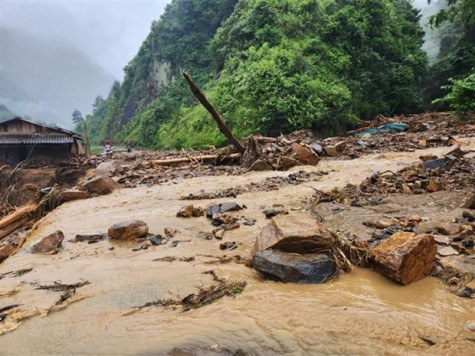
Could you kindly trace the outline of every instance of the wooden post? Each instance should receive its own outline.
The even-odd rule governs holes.
[[[216,122],[220,130],[228,139],[241,154],[244,153],[245,149],[236,138],[225,124],[221,117],[214,107],[209,103],[204,94],[199,88],[193,81],[191,77],[187,72],[182,72],[190,88],[194,95],[198,100],[207,110],[212,116]]]

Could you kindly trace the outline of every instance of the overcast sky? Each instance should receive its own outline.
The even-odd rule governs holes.
[[[123,76],[122,68],[132,59],[149,32],[152,21],[158,19],[163,12],[165,7],[172,0],[0,0],[0,25],[19,30],[41,37],[64,41],[77,47],[117,79],[122,80]]]

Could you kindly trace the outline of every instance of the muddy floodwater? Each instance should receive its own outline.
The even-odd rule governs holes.
[[[378,170],[397,170],[418,161],[420,153],[444,154],[450,148],[440,148],[409,153],[393,153],[369,156],[349,161],[323,161],[316,167],[297,167],[292,170],[323,171],[330,173],[297,186],[286,186],[277,191],[244,193],[233,199],[191,201],[194,205],[205,207],[214,203],[232,200],[247,207],[235,215],[256,219],[255,226],[244,226],[226,233],[222,241],[204,239],[214,228],[205,217],[186,219],[176,217],[176,212],[189,202],[178,199],[188,194],[246,185],[276,175],[287,175],[291,172],[255,172],[237,176],[201,177],[150,187],[119,190],[110,195],[64,204],[38,222],[24,249],[0,265],[0,273],[28,268],[33,270],[25,275],[0,279],[0,305],[21,304],[0,326],[0,355],[231,355],[239,349],[249,355],[420,355],[475,355],[475,332],[466,329],[467,322],[475,319],[475,304],[473,300],[461,298],[449,293],[445,285],[431,277],[408,286],[400,286],[370,270],[357,268],[333,282],[320,285],[286,284],[263,280],[255,271],[236,261],[235,255],[245,260],[261,228],[267,223],[261,208],[281,204],[290,211],[288,215],[279,215],[274,219],[283,230],[314,226],[315,219],[307,210],[304,202],[312,193],[314,188],[324,190],[359,182]],[[164,228],[169,227],[181,231],[172,239],[181,241],[174,248],[171,243],[133,252],[135,245],[104,240],[94,244],[67,242],[77,234],[104,233],[113,223],[138,218],[148,224],[150,232],[163,234]],[[134,308],[159,299],[179,299],[215,284],[209,270],[230,281],[247,281],[247,288],[235,297],[224,297],[209,305],[189,311],[159,307]],[[34,289],[35,284],[50,284],[56,281],[66,283],[91,282],[77,290],[75,295],[60,309],[47,312],[61,293]],[[42,237],[58,229],[64,232],[63,250],[55,255],[32,255],[26,248]],[[228,241],[237,241],[238,249],[221,252],[219,244]],[[233,257],[231,262],[221,264],[219,257]],[[156,261],[164,257],[175,257],[174,261]],[[470,147],[475,147],[473,140],[465,143]]]

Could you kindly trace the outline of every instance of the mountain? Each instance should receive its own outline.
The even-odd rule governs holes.
[[[58,124],[65,127],[72,127],[71,114],[76,108],[85,113],[91,112],[91,103],[98,94],[106,95],[115,79],[103,70],[82,52],[70,45],[32,36],[10,28],[0,27],[0,41],[2,54],[0,58],[0,104],[4,104],[19,115],[27,115],[35,119]]]

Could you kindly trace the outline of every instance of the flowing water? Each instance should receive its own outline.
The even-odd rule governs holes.
[[[179,200],[180,196],[196,193],[201,189],[212,191],[261,181],[266,177],[290,174],[286,172],[247,173],[242,176],[203,177],[189,179],[173,184],[120,190],[106,196],[63,204],[36,225],[26,247],[59,228],[65,234],[64,249],[56,255],[31,255],[26,248],[0,265],[0,274],[24,268],[34,268],[30,273],[0,280],[0,307],[21,303],[0,326],[0,355],[208,355],[231,354],[240,349],[250,355],[383,355],[417,354],[464,355],[475,354],[474,333],[466,329],[466,322],[475,319],[474,302],[448,293],[445,286],[435,278],[428,278],[408,286],[400,286],[369,270],[357,269],[332,282],[321,285],[285,284],[262,280],[254,271],[243,264],[219,262],[217,257],[238,255],[247,258],[255,237],[267,222],[261,211],[261,205],[283,204],[291,213],[275,217],[279,226],[285,230],[314,226],[314,219],[305,209],[302,200],[311,196],[314,188],[325,190],[351,183],[358,183],[377,170],[397,170],[418,160],[419,153],[394,153],[370,156],[350,161],[324,161],[317,167],[304,167],[306,171],[325,170],[330,174],[298,186],[286,186],[277,191],[245,193],[234,200],[248,208],[235,214],[257,219],[256,226],[244,226],[226,233],[223,241],[207,240],[202,237],[213,229],[206,218],[179,219],[174,215],[186,202]],[[146,221],[152,233],[163,233],[164,227],[179,228],[178,245],[153,246],[146,250],[132,251],[133,244],[104,241],[93,244],[67,242],[77,234],[106,231],[111,224],[129,219],[140,219]],[[171,298],[178,299],[214,284],[211,275],[202,273],[212,269],[220,277],[233,281],[245,280],[248,284],[243,293],[234,297],[225,297],[202,308],[185,312],[159,307],[151,307],[138,310],[133,308],[155,300]],[[64,308],[46,313],[59,297],[59,292],[33,289],[33,283],[50,284],[56,281],[75,283],[85,280],[91,283],[77,289],[75,296],[65,303]],[[226,241],[237,241],[238,249],[231,251],[220,251],[219,244]],[[195,205],[203,206],[232,199],[193,201]],[[172,262],[153,261],[167,255],[178,259]],[[429,151],[440,155],[449,149],[438,148]],[[178,261],[184,257],[195,257],[194,261],[186,262]]]

